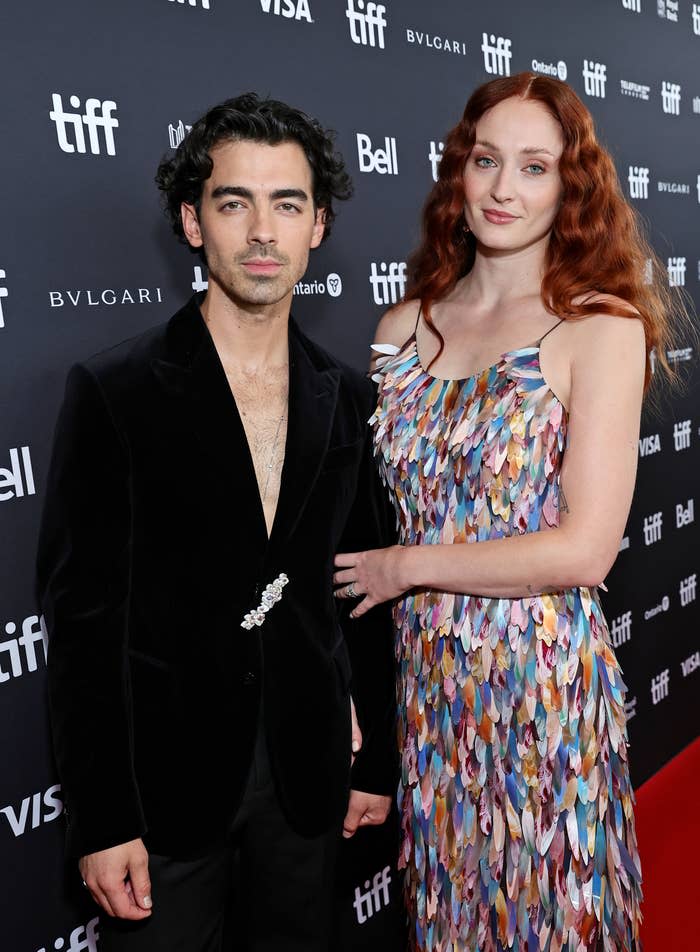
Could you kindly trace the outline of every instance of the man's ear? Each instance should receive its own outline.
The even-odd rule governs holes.
[[[325,225],[326,213],[324,208],[318,208],[317,210],[310,243],[310,248],[315,248],[319,246],[323,238],[325,230]]]
[[[193,205],[183,202],[181,205],[181,218],[183,230],[186,238],[188,242],[192,247],[197,248],[203,246],[203,240],[196,209]]]

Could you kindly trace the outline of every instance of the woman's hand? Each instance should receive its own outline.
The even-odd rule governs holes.
[[[338,554],[335,559],[336,571],[333,578],[334,584],[339,586],[334,593],[337,598],[348,598],[364,596],[360,602],[350,613],[352,618],[358,618],[376,605],[396,598],[413,586],[407,576],[407,561],[408,549],[402,546],[396,545],[386,548],[354,553]]]

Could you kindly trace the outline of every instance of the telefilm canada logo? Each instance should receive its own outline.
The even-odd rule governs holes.
[[[651,89],[649,85],[642,84],[621,78],[620,83],[620,93],[625,96],[645,101],[649,101],[650,97]]]
[[[44,616],[34,614],[24,618],[20,625],[20,634],[17,634],[19,626],[12,620],[3,625],[6,639],[0,643],[0,684],[38,670],[40,660],[42,668],[46,666],[48,642],[48,635]]]
[[[53,92],[52,97],[53,108],[49,113],[49,117],[55,123],[58,143],[61,150],[66,153],[86,154],[88,143],[91,155],[101,155],[103,145],[108,156],[115,156],[116,150],[114,132],[119,126],[119,121],[114,115],[118,105],[112,100],[86,99],[83,112],[78,111],[72,112],[65,111],[61,94]],[[77,96],[72,94],[69,98],[69,105],[75,110],[81,110],[81,99]],[[86,142],[84,126],[87,131],[88,137]]]
[[[5,502],[20,497],[35,495],[36,493],[30,450],[28,446],[23,446],[9,449],[10,468],[0,468],[0,502]]]
[[[267,14],[271,14],[288,19],[293,19],[298,21],[303,20],[309,23],[314,23],[312,18],[308,0],[260,0],[261,11]]]
[[[57,938],[48,948],[48,952],[55,950],[59,952],[98,952],[98,942],[100,935],[98,930],[99,918],[95,917],[86,924],[76,927],[70,934],[67,941],[62,937]],[[47,947],[42,947],[36,952],[47,952]]]
[[[8,297],[8,288],[3,284],[0,288],[0,329],[5,327],[5,317],[3,307],[3,299]],[[6,273],[4,269],[0,269],[0,281],[5,281],[6,277]]]
[[[407,262],[386,262],[382,261],[378,263],[372,261],[369,282],[372,288],[373,300],[376,305],[397,304],[405,293]]]
[[[92,307],[156,304],[163,303],[161,288],[115,288],[98,289],[65,289],[49,291],[49,304],[51,308],[55,308],[87,306]]]
[[[40,791],[25,797],[19,805],[9,805],[0,809],[0,814],[4,815],[15,838],[21,836],[30,830],[34,830],[44,824],[52,822],[62,814],[64,807],[63,802],[58,795],[61,790],[60,784],[55,784],[45,791]]]
[[[484,69],[489,75],[510,76],[510,64],[512,56],[512,39],[485,32],[482,32],[482,41],[481,48],[483,55]]]
[[[360,173],[371,173],[375,172],[381,175],[398,175],[398,168],[397,145],[395,137],[385,136],[383,147],[375,147],[369,135],[358,131],[356,135],[359,169]]]
[[[607,70],[606,64],[584,59],[583,63],[582,74],[584,81],[584,90],[587,96],[598,98],[605,98],[606,94]]]
[[[660,18],[668,20],[672,22],[678,22],[679,14],[679,0],[657,0],[657,13]]]
[[[386,5],[364,0],[347,0],[346,16],[348,20],[351,40],[355,44],[385,49],[385,30],[387,26],[386,11]]]

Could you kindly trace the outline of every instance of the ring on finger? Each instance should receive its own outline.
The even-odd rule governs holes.
[[[354,598],[358,597],[358,593],[355,590],[354,586],[354,582],[351,582],[346,589],[346,593],[348,597]]]

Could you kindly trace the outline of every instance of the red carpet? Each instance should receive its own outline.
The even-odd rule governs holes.
[[[700,741],[698,738],[638,789],[636,815],[639,848],[643,871],[643,888],[644,892],[642,937],[644,952],[673,952],[700,948],[697,937],[699,894],[697,868],[700,855]]]

